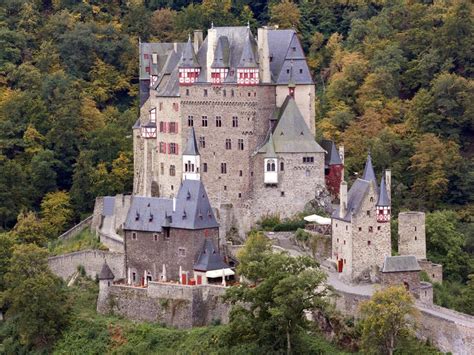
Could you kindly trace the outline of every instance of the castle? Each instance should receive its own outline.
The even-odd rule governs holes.
[[[196,177],[203,181],[220,224],[222,237],[233,226],[243,235],[265,214],[279,214],[283,219],[303,210],[307,202],[314,200],[318,186],[325,187],[325,174],[330,174],[327,165],[327,153],[315,140],[315,87],[302,48],[295,31],[265,27],[258,29],[258,36],[254,37],[249,27],[211,27],[204,41],[202,31],[195,31],[193,41],[189,38],[187,43],[140,43],[140,117],[133,128],[134,156],[134,194],[151,197],[174,197],[182,180]],[[189,138],[195,140],[200,155],[182,149]],[[330,180],[337,191],[339,184],[337,177]]]

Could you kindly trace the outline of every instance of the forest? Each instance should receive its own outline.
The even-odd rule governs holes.
[[[68,228],[91,213],[96,196],[131,193],[133,176],[131,127],[138,117],[138,41],[184,41],[195,28],[205,30],[211,26],[250,25],[254,33],[259,26],[270,25],[296,29],[302,42],[317,90],[316,113],[317,139],[328,138],[344,145],[346,153],[346,179],[352,182],[362,170],[367,153],[371,151],[376,171],[391,167],[393,179],[393,216],[404,210],[421,210],[427,212],[428,259],[444,265],[444,284],[436,285],[435,300],[439,304],[470,313],[474,312],[474,161],[473,6],[470,0],[205,0],[201,1],[165,0],[96,1],[92,0],[3,0],[0,8],[0,294],[9,283],[2,277],[8,270],[12,250],[36,245],[44,247]],[[393,246],[396,252],[396,219],[392,227]]]

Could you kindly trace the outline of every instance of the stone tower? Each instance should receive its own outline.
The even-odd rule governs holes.
[[[109,289],[112,284],[114,277],[114,275],[106,262],[104,263],[98,277],[99,281],[99,294],[97,302],[97,313],[107,313],[109,310],[108,297],[109,299]]]
[[[189,135],[185,149],[183,152],[183,180],[200,180],[200,155],[198,149],[197,144],[194,127],[192,127]]]
[[[417,212],[411,211],[409,212],[400,212],[398,218],[398,234],[399,238],[398,243],[398,251],[400,255],[414,255],[419,260],[426,260],[426,248],[425,225],[425,212]]]

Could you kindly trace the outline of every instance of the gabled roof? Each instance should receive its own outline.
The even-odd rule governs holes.
[[[98,279],[101,280],[112,280],[114,279],[114,275],[108,265],[105,261],[98,276]]]
[[[276,153],[324,153],[324,151],[315,140],[297,106],[294,100],[291,96],[287,96],[280,110],[280,116],[273,132],[273,137],[274,148]],[[266,150],[259,149],[259,152],[266,152]]]
[[[380,186],[379,195],[377,206],[390,206],[390,199],[387,192],[387,188],[385,182],[385,178],[383,174],[382,177]]]
[[[408,256],[386,256],[383,265],[382,272],[400,272],[417,271],[421,271],[420,266],[415,256],[410,255]]]
[[[333,213],[332,217],[337,219],[341,219],[347,221],[351,221],[352,217],[352,214],[356,214],[359,210],[365,197],[370,191],[370,182],[359,178],[353,183],[348,193],[347,211],[346,215],[341,218],[339,215],[339,209],[336,209]]]
[[[322,140],[321,144],[322,148],[326,151],[325,158],[325,166],[328,167],[332,165],[337,165],[342,164],[342,162],[334,142],[330,140]]]
[[[258,67],[255,52],[257,46],[255,41],[251,33],[250,29],[248,29],[243,48],[239,63],[237,66],[239,68],[253,68]]]
[[[213,68],[228,68],[229,66],[229,62],[230,50],[229,41],[227,37],[228,36],[220,36],[218,40],[217,39],[217,44],[216,49],[214,55],[214,59],[212,65]]]
[[[189,133],[187,141],[186,146],[183,152],[183,155],[195,155],[193,156],[199,155],[198,147],[196,139],[194,127],[191,127],[190,133]]]
[[[198,61],[196,57],[193,45],[191,41],[191,37],[189,35],[188,41],[185,46],[179,63],[179,67],[188,68],[199,68],[200,66]]]
[[[368,181],[373,181],[376,185],[377,183],[377,182],[374,170],[372,163],[371,156],[370,152],[369,151],[367,158],[364,170],[362,177],[362,179]]]
[[[197,271],[209,271],[230,268],[224,261],[218,250],[211,239],[206,238],[203,243],[202,249],[194,266],[193,269]]]
[[[176,202],[176,209],[172,214],[172,221],[169,227],[185,229],[198,229],[215,228],[219,226],[212,210],[205,188],[200,180],[184,180],[177,195]]]

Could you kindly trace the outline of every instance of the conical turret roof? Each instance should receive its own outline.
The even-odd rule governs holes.
[[[254,49],[255,45],[250,29],[248,29],[247,32],[247,36],[245,40],[240,61],[238,65],[238,68],[254,68],[258,67],[257,61],[256,61]]]
[[[104,263],[98,277],[99,280],[112,280],[114,279],[114,275],[111,270],[106,261]]]
[[[212,68],[228,68],[229,66],[229,60],[230,50],[229,41],[227,37],[225,36],[220,36],[217,42],[216,51],[215,49],[214,59],[212,64]]]
[[[191,38],[189,35],[188,41],[185,46],[179,63],[179,67],[188,68],[200,68],[199,62],[198,61],[196,57],[192,42],[191,43]]]
[[[224,262],[223,258],[216,247],[211,239],[206,238],[197,261],[194,266],[194,270],[201,271],[207,271],[223,269],[229,268],[229,266]]]
[[[362,179],[368,181],[373,181],[375,184],[376,182],[376,178],[372,163],[371,156],[370,152],[369,151],[367,158],[366,163],[363,174]]]
[[[199,153],[196,139],[194,127],[191,127],[191,130],[189,135],[188,138],[186,146],[183,152],[183,155],[199,155]]]
[[[389,207],[390,205],[390,200],[388,194],[384,176],[382,176],[380,187],[379,197],[378,199],[377,206],[384,206]]]

